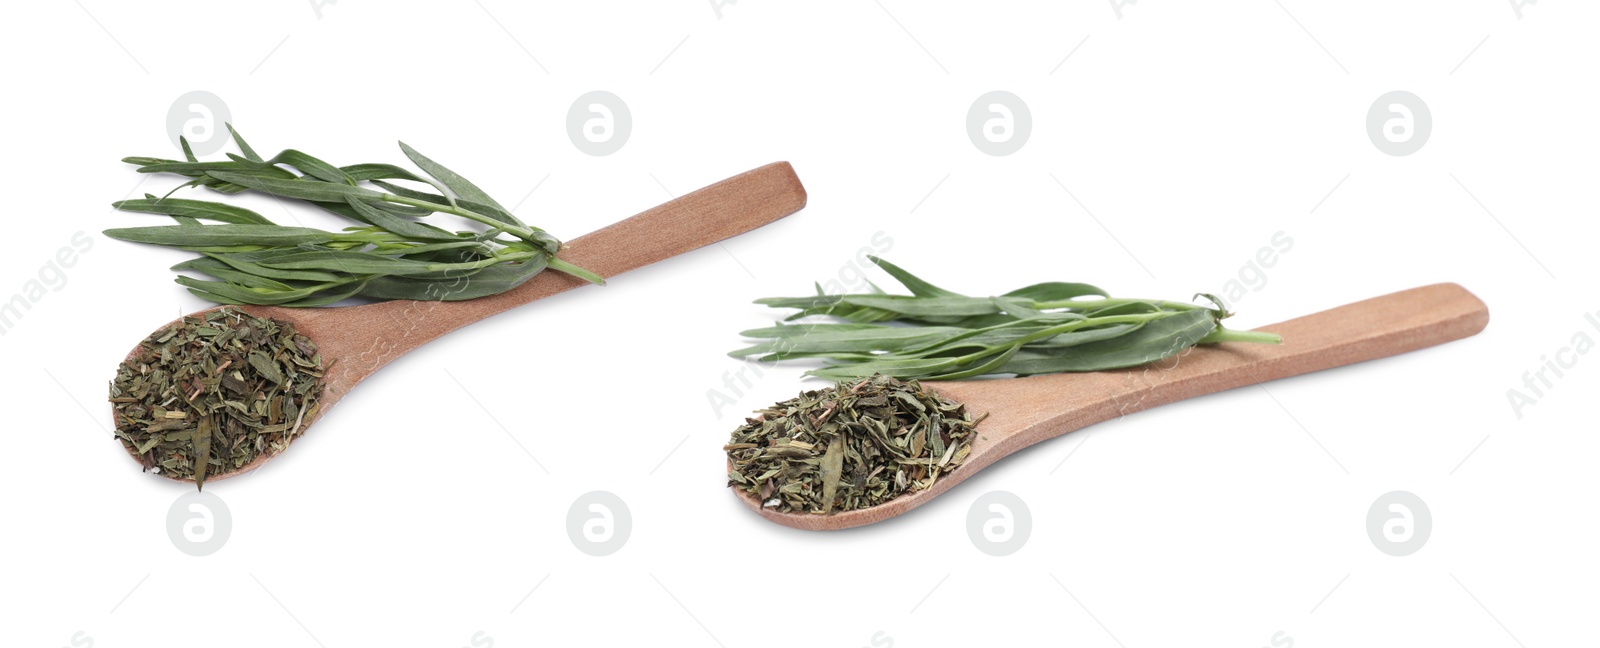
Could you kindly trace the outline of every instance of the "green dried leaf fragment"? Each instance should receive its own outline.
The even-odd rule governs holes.
[[[283,374],[276,363],[265,353],[261,351],[253,351],[248,354],[248,362],[254,368],[264,377],[276,384],[283,384],[284,380]]]
[[[842,475],[845,443],[836,440],[830,444],[819,465],[820,475],[823,483],[822,492],[823,514],[831,514]]]
[[[213,430],[213,420],[211,416],[200,416],[198,428],[191,441],[194,448],[194,479],[198,490],[203,489],[203,484],[210,459],[210,452]]]

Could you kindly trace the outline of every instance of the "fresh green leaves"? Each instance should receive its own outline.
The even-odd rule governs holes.
[[[1090,284],[1054,282],[1035,284],[995,297],[970,297],[939,288],[886,261],[871,256],[871,260],[908,288],[913,295],[867,294],[827,295],[820,290],[812,297],[759,299],[755,303],[799,310],[786,321],[824,314],[850,323],[800,323],[745,331],[741,334],[761,341],[729,355],[771,361],[807,358],[823,359],[827,364],[807,374],[834,380],[854,380],[879,374],[904,379],[954,380],[994,374],[1027,375],[1064,372],[1098,371],[1147,364],[1182,352],[1197,344],[1229,341],[1275,343],[1280,339],[1274,334],[1229,330],[1219,325],[1226,312],[1183,302],[1109,298],[1106,292]]]
[[[469,180],[401,142],[402,151],[428,175],[419,175],[398,166],[376,163],[337,166],[299,150],[287,149],[270,158],[262,158],[231,125],[227,127],[240,151],[225,161],[199,161],[183,139],[184,160],[138,157],[123,158],[143,173],[171,173],[191,179],[177,188],[204,186],[224,195],[252,191],[305,202],[357,224],[340,232],[278,225],[250,209],[217,202],[154,196],[114,203],[119,210],[169,216],[178,224],[110,229],[104,233],[116,239],[201,252],[205,255],[172,268],[211,276],[214,281],[182,276],[177,281],[198,296],[224,304],[268,304],[303,307],[328,305],[348,298],[442,300],[472,299],[511,290],[548,267],[600,284],[601,276],[555,258],[562,244],[542,229],[525,224]],[[485,229],[453,232],[419,220],[436,213],[447,213],[481,224]],[[402,187],[396,181],[422,183],[439,193]]]

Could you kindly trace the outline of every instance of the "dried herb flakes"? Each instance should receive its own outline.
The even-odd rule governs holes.
[[[185,318],[149,336],[119,368],[109,390],[115,414],[116,436],[141,462],[145,470],[202,484],[206,476],[234,472],[260,455],[280,452],[303,431],[305,418],[314,417],[322,390],[323,363],[314,343],[288,323],[257,317],[226,307]]]
[[[927,489],[942,476],[960,468],[970,453],[970,444],[976,423],[963,405],[926,390],[915,380],[904,382],[880,374],[838,384],[830,388],[803,392],[797,397],[766,408],[735,431],[725,449],[732,465],[728,485],[757,497],[765,508],[791,513],[827,514],[872,507],[897,497]]]

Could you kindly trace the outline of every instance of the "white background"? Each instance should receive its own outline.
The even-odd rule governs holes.
[[[512,646],[540,645],[879,646],[1066,644],[1079,646],[1562,645],[1590,637],[1597,594],[1594,403],[1600,359],[1586,354],[1518,418],[1506,394],[1581,334],[1600,339],[1583,315],[1600,311],[1595,291],[1596,6],[1582,3],[1432,2],[1145,2],[1115,10],[1106,3],[740,2],[715,10],[704,0],[629,3],[369,2],[253,4],[66,1],[16,4],[5,37],[7,250],[0,258],[0,300],[20,293],[80,230],[95,243],[4,335],[4,545],[0,622],[7,645]],[[99,230],[152,222],[107,210],[111,200],[175,185],[117,163],[125,155],[175,156],[165,117],[175,98],[194,89],[217,94],[256,149],[300,148],[334,162],[402,161],[397,138],[466,174],[528,220],[570,239],[687,191],[771,160],[792,160],[812,197],[804,212],[732,241],[478,323],[399,360],[359,388],[289,452],[258,473],[212,486],[233,514],[231,539],[207,558],[180,553],[164,530],[168,508],[186,488],[140,472],[110,436],[106,386],[117,361],[148,331],[205,304],[173,284],[167,267],[187,255],[108,240]],[[721,445],[746,412],[799,391],[801,366],[774,367],[719,413],[707,398],[740,363],[722,355],[775,315],[748,303],[837,276],[878,231],[894,241],[887,257],[949,289],[989,295],[1046,279],[1094,282],[1118,295],[1176,299],[1225,287],[1279,231],[1295,241],[1236,306],[1235,327],[1255,327],[1420,284],[1459,281],[1488,302],[1493,320],[1481,336],[1409,355],[1175,404],[1055,439],[1002,462],[904,518],[844,533],[802,533],[760,520],[726,492]],[[986,156],[966,136],[965,114],[977,96],[998,88],[1024,98],[1034,118],[1031,139],[1013,156]],[[600,88],[624,98],[634,133],[617,154],[592,158],[568,141],[564,116],[577,95]],[[1366,135],[1367,108],[1392,89],[1418,94],[1433,114],[1432,138],[1411,156],[1384,155]],[[980,553],[964,528],[971,502],[995,489],[1019,495],[1033,518],[1028,544],[1007,558]],[[567,537],[567,507],[590,490],[612,491],[630,508],[634,532],[617,554],[582,554]],[[1367,507],[1395,489],[1417,494],[1434,518],[1430,540],[1406,558],[1381,553],[1366,532]],[[274,203],[252,200],[266,216],[288,220]],[[307,225],[334,225],[318,213],[295,211]]]

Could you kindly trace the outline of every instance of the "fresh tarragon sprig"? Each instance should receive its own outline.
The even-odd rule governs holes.
[[[466,300],[511,290],[548,267],[602,285],[603,277],[558,258],[561,242],[542,229],[524,223],[473,183],[401,142],[401,149],[428,177],[420,176],[396,165],[370,163],[339,167],[292,148],[265,160],[228,124],[239,154],[228,154],[229,161],[197,161],[186,139],[180,138],[185,161],[145,157],[123,158],[141,173],[169,173],[192,178],[167,194],[112,203],[119,210],[171,216],[177,225],[107,229],[104,233],[114,239],[179,248],[203,255],[172,267],[215,277],[209,281],[181,275],[175,280],[196,295],[218,303],[303,307],[327,305],[356,296],[374,299]],[[336,232],[278,225],[253,210],[218,202],[172,198],[170,194],[187,187],[205,187],[224,195],[252,191],[302,201],[359,224]],[[484,225],[483,231],[450,231],[418,220],[435,213],[451,214]],[[421,183],[434,191],[423,191],[402,186],[394,181]]]
[[[1115,298],[1087,283],[1042,282],[995,297],[968,297],[933,285],[880,258],[870,259],[911,291],[911,295],[889,295],[873,284],[874,293],[827,295],[819,285],[815,296],[759,299],[755,303],[773,307],[800,309],[785,321],[828,315],[844,323],[797,323],[744,331],[743,336],[764,340],[729,355],[767,361],[822,358],[826,365],[806,373],[831,380],[852,380],[880,374],[902,379],[952,380],[999,374],[1024,375],[1105,370],[1143,365],[1180,353],[1197,344],[1224,342],[1280,343],[1277,334],[1226,329],[1219,321],[1230,316],[1216,297],[1202,293],[1215,307],[1173,301]]]

